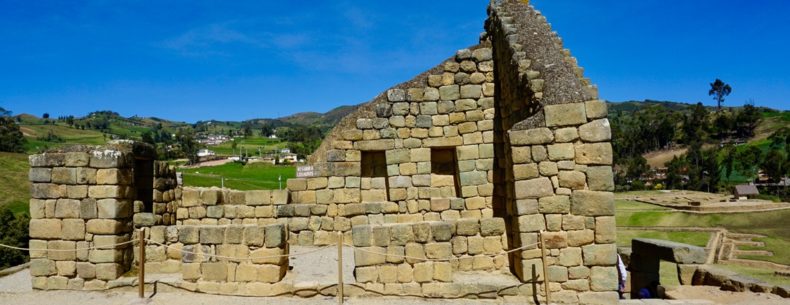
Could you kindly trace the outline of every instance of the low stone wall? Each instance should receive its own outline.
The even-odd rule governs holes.
[[[280,281],[288,269],[288,261],[287,257],[288,251],[286,240],[287,236],[284,224],[276,224],[263,227],[256,225],[187,226],[178,226],[178,243],[172,245],[181,249],[182,274],[184,280],[195,282],[199,281],[222,282],[257,282],[274,283]]]
[[[499,217],[481,220],[465,219],[454,222],[423,222],[410,224],[360,225],[353,228],[355,271],[357,282],[366,283],[372,282],[381,283],[405,283],[452,282],[452,273],[457,270],[468,271],[489,271],[507,269],[508,263],[507,257],[503,252],[507,245],[504,220]]]
[[[790,286],[783,286],[771,284],[760,280],[740,275],[734,272],[717,268],[712,266],[704,265],[706,266],[696,266],[691,271],[692,276],[690,285],[700,285],[717,286],[726,291],[731,291],[742,292],[746,291],[768,293],[772,293],[780,296],[784,298],[790,298]]]

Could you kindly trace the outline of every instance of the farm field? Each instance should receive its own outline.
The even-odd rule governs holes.
[[[19,126],[27,140],[25,150],[30,153],[34,153],[49,148],[59,147],[64,145],[83,144],[97,145],[106,143],[105,135],[98,131],[94,130],[83,130],[61,125],[23,125]],[[48,141],[44,139],[50,133],[60,137],[63,141]]]
[[[279,150],[288,146],[288,142],[282,141],[278,139],[271,139],[264,137],[254,136],[256,137],[241,138],[237,138],[232,141],[230,141],[214,146],[208,146],[207,148],[219,155],[234,155],[233,141],[236,141],[236,155],[240,149],[245,149],[251,155],[257,155],[259,147],[261,149],[261,153],[264,154],[270,153],[275,150],[279,151]]]
[[[243,165],[239,163],[228,163],[223,165],[206,167],[183,169],[178,170],[183,173],[183,182],[185,186],[218,187],[222,186],[222,179],[224,176],[224,187],[239,190],[270,189],[277,189],[281,186],[278,180],[281,176],[282,188],[285,188],[287,178],[294,178],[296,173],[296,168],[292,166],[278,166],[266,164],[253,164]]]

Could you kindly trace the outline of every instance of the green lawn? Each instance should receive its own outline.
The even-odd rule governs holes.
[[[0,152],[0,206],[8,206],[15,214],[26,213],[28,210],[28,201],[30,197],[30,184],[28,180],[28,172],[29,166],[27,154]]]
[[[649,210],[656,207],[652,205],[630,201],[616,200],[617,208],[626,207],[617,211],[616,219],[618,226],[663,226],[672,227],[685,226],[708,227],[724,227],[731,231],[741,233],[750,233],[766,235],[767,237],[762,239],[767,246],[763,249],[775,252],[773,257],[753,257],[757,259],[786,264],[790,263],[790,226],[787,225],[787,221],[790,217],[790,210],[747,213],[717,214],[698,214],[675,212],[667,212],[659,210]],[[640,207],[645,210],[634,209]]]
[[[703,247],[707,245],[708,240],[710,239],[711,233],[707,232],[679,231],[681,232],[648,231],[636,230],[629,230],[620,228],[617,232],[617,242],[618,246],[623,246],[630,247],[632,238],[647,238],[667,240]]]
[[[206,187],[215,186],[220,187],[223,176],[225,179],[224,187],[239,190],[270,189],[279,189],[278,177],[282,177],[282,187],[285,188],[286,179],[295,177],[296,168],[292,166],[279,166],[264,164],[255,164],[243,165],[239,163],[228,163],[223,165],[218,166],[184,169],[178,170],[183,173],[183,182],[185,186],[197,186]]]
[[[237,144],[236,151],[237,155],[240,149],[245,149],[251,155],[257,155],[259,147],[263,154],[267,154],[274,150],[278,150],[287,147],[288,143],[277,139],[271,139],[264,137],[252,136],[245,138],[239,138],[234,140]],[[232,145],[233,140],[219,145],[207,147],[220,155],[232,155],[234,151]]]

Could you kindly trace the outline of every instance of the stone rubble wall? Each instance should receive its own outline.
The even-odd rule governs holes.
[[[360,225],[352,228],[356,281],[362,283],[414,283],[453,282],[453,271],[507,271],[507,257],[503,252],[506,246],[505,223],[501,218],[480,219],[463,219],[456,221],[421,222],[408,224]]]

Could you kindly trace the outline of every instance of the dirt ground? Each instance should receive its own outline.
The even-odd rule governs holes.
[[[785,299],[779,296],[773,294],[744,292],[733,292],[720,290],[719,287],[709,286],[680,286],[666,293],[675,299],[701,299],[710,300],[719,304],[726,305],[769,305],[790,304],[790,299]]]

